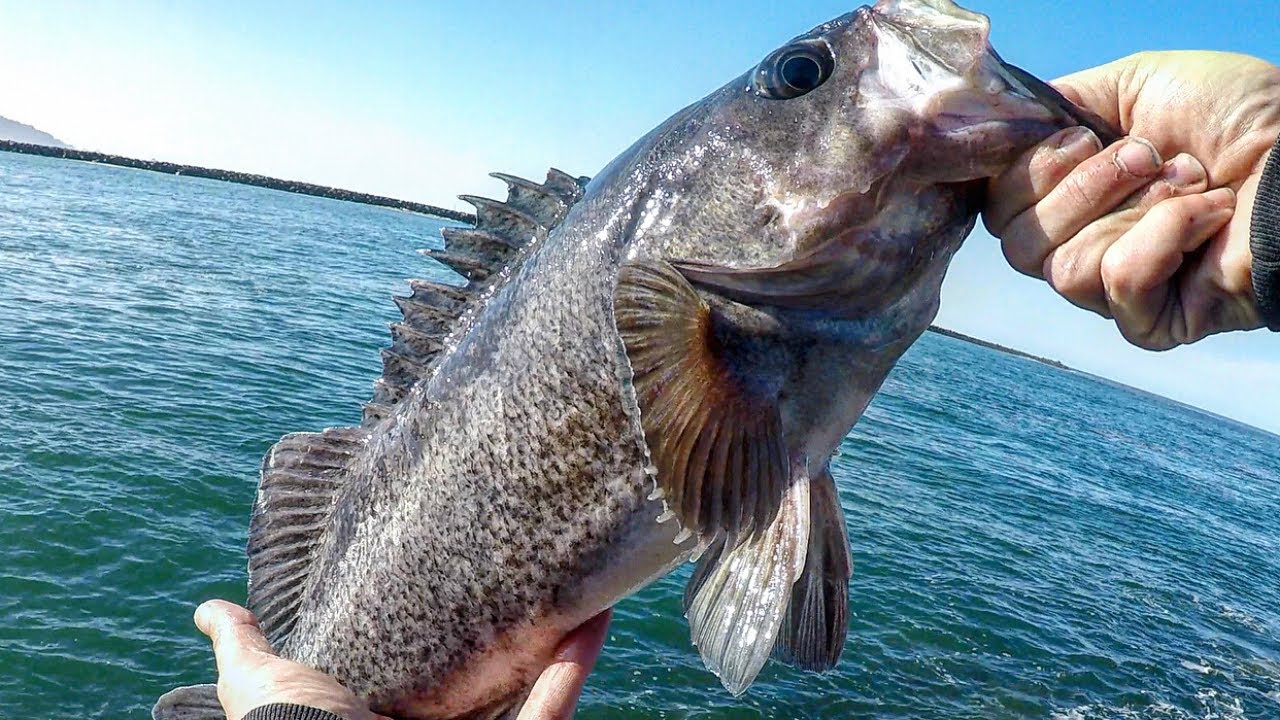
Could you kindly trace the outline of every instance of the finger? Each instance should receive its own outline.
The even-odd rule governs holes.
[[[1113,243],[1136,224],[1151,208],[1168,198],[1203,193],[1207,188],[1207,173],[1198,160],[1188,154],[1180,154],[1165,164],[1156,180],[1134,193],[1114,211],[1086,226],[1070,240],[1051,251],[1043,265],[1044,279],[1061,295],[1074,304],[1107,318],[1111,315],[1101,276],[1101,263],[1104,254]]]
[[[1143,214],[1148,210],[1163,201],[1172,197],[1202,193],[1208,189],[1207,171],[1201,162],[1190,154],[1180,153],[1164,164],[1157,178],[1149,184],[1135,192],[1119,206],[1121,210],[1133,210]]]
[[[586,667],[589,673],[599,655],[605,642],[612,613],[611,609],[606,609],[570,633],[565,639],[557,651],[557,661],[572,662]]]
[[[540,675],[519,715],[518,720],[565,720],[571,718],[587,678],[593,668],[604,644],[612,610],[606,610],[570,633],[561,644],[556,653],[556,660]]]
[[[1178,304],[1178,295],[1170,282],[1182,266],[1185,254],[1193,251],[1228,222],[1233,214],[1235,195],[1229,188],[1220,188],[1206,193],[1168,199],[1154,207],[1107,251],[1102,260],[1101,273],[1110,309],[1122,334],[1133,344],[1150,350],[1163,350],[1195,339]]]
[[[1043,277],[1044,260],[1055,248],[1071,239],[1085,226],[1111,211],[1126,198],[1157,176],[1162,166],[1158,153],[1150,143],[1140,138],[1131,137],[1121,141],[1079,165],[1037,203],[1011,221],[1002,239],[1002,248],[1009,263],[1017,270],[1033,277]]]
[[[275,652],[261,631],[253,614],[243,607],[221,600],[208,600],[196,609],[195,624],[211,640],[219,673],[223,673],[229,668],[240,665],[257,654],[263,653],[275,656]]]
[[[1087,128],[1073,127],[1058,132],[1023,154],[1003,173],[988,184],[988,202],[983,214],[984,223],[992,236],[1001,237],[1011,220],[1036,203],[1052,190],[1076,166],[1103,150],[1103,146],[1094,133]]]

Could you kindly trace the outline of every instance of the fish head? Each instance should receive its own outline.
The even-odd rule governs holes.
[[[745,302],[856,315],[892,302],[922,277],[939,282],[948,258],[972,228],[982,202],[983,180],[1002,172],[1019,154],[1063,127],[1089,123],[1105,133],[1100,121],[1070,104],[1052,88],[1003,61],[989,43],[989,19],[946,0],[882,0],[824,24],[770,52],[756,67],[672,120],[662,135],[657,208],[668,217],[643,219],[640,234],[654,226],[679,229],[684,236],[666,238],[663,255],[680,257],[679,268],[695,283]]]
[[[649,262],[648,270],[626,270],[615,294],[618,326],[632,366],[641,410],[663,408],[661,418],[678,417],[667,394],[706,386],[706,378],[720,377],[733,406],[755,408],[750,417],[775,417],[790,458],[827,458],[860,416],[895,362],[936,317],[943,279],[952,256],[976,223],[987,183],[1026,150],[1062,128],[1092,123],[1102,137],[1112,134],[1101,122],[1074,107],[1050,87],[1003,61],[989,43],[989,19],[946,0],[882,0],[814,28],[765,56],[756,66],[659,127],[592,182],[636,193],[628,211],[615,213],[625,232],[627,262]],[[656,429],[647,433],[660,455],[674,438],[694,437]],[[687,386],[675,382],[677,368],[701,368]],[[690,347],[716,361],[699,364],[679,353]],[[688,403],[702,413],[717,402]]]

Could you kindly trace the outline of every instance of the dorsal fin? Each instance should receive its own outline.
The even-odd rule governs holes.
[[[277,650],[295,624],[297,607],[303,596],[311,570],[315,564],[315,554],[332,508],[334,496],[343,483],[347,467],[367,440],[368,432],[360,428],[332,428],[319,433],[296,433],[285,436],[272,447],[263,459],[259,488],[250,523],[247,549],[249,570],[248,607],[256,614],[263,632]]]
[[[365,426],[385,418],[414,384],[429,376],[448,336],[456,329],[460,318],[470,311],[501,277],[502,270],[516,264],[529,246],[545,238],[583,194],[586,178],[576,178],[552,167],[543,184],[501,173],[492,174],[509,187],[506,201],[467,195],[459,196],[475,207],[477,220],[475,227],[448,227],[441,230],[446,247],[421,251],[467,279],[463,287],[425,280],[411,280],[412,296],[394,298],[405,319],[391,326],[392,346],[383,352],[383,374],[375,383],[374,399],[364,407]]]
[[[461,195],[460,198],[472,205],[476,210],[477,222],[476,227],[499,236],[514,248],[521,248],[530,241],[532,237],[541,232],[546,232],[547,228],[543,225],[531,214],[518,205],[477,196]]]

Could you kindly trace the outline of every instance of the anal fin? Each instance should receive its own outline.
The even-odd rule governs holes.
[[[153,720],[226,720],[226,714],[218,700],[216,685],[210,684],[174,688],[160,697],[154,706],[151,713]]]
[[[848,625],[848,587],[852,566],[845,521],[836,486],[829,469],[824,467],[810,482],[810,518],[808,547],[804,570],[793,587],[789,604],[776,644],[775,653],[779,660],[807,670],[825,670],[835,666],[842,652]]]

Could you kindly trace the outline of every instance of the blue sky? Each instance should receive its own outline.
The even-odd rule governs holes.
[[[323,2],[153,2],[106,3],[0,0],[0,114],[43,129],[78,147],[294,178],[457,207],[457,193],[501,194],[487,173],[496,169],[538,178],[548,165],[590,175],[662,119],[747,69],[779,43],[855,6],[826,0],[790,4],[760,0],[659,2]],[[1019,276],[1005,265],[995,240],[978,230],[956,259],[945,289],[939,323],[1280,432],[1280,338],[1270,333],[1233,334],[1167,353],[1149,353],[1126,346],[1111,324],[1071,307],[1042,284]],[[993,43],[1006,58],[1047,79],[1145,49],[1232,49],[1280,62],[1280,3],[1270,0],[1210,3],[1203,0],[1035,2],[1031,0],[972,0],[967,6],[993,17]]]

